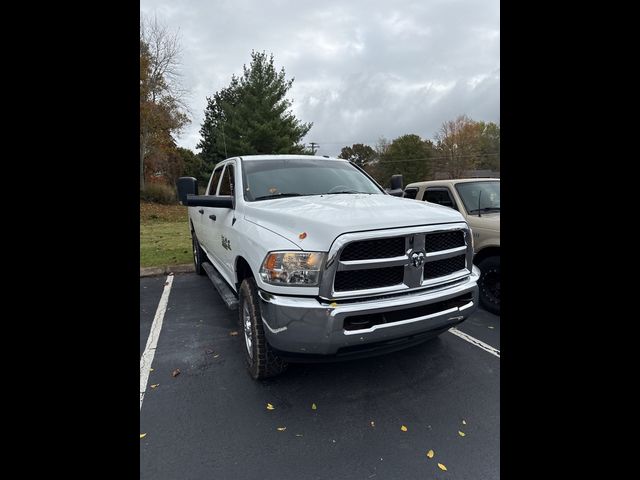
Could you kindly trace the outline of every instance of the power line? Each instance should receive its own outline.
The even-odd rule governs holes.
[[[437,160],[444,159],[450,160],[452,158],[449,156],[442,156],[438,157],[426,157],[409,159],[397,160],[388,160],[386,161],[378,160],[379,162],[382,161],[382,163],[399,163],[415,161],[433,160]],[[481,157],[485,157],[490,156],[501,155],[498,153],[486,153],[484,154],[478,154],[472,155],[474,154],[464,155],[457,155],[454,160],[458,158]]]

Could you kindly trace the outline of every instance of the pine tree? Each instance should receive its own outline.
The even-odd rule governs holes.
[[[250,66],[243,66],[243,75],[239,78],[233,75],[229,86],[215,93],[213,97],[207,98],[207,106],[205,110],[205,119],[200,130],[202,138],[197,146],[201,151],[202,158],[210,167],[223,159],[238,155],[302,153],[305,147],[299,143],[311,128],[312,123],[301,123],[289,110],[293,102],[285,97],[293,83],[293,79],[286,81],[284,67],[279,72],[275,69],[273,55],[267,56],[265,52],[252,51]]]

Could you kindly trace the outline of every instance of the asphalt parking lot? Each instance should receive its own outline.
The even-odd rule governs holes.
[[[316,364],[292,364],[282,376],[257,383],[245,371],[242,333],[237,326],[236,313],[227,310],[208,278],[192,274],[174,275],[140,411],[140,461],[140,478],[145,479],[436,479],[498,479],[500,475],[500,318],[480,309],[457,328],[472,340],[447,332],[434,340],[406,350],[372,358],[338,363]],[[140,353],[142,357],[168,277],[140,278]],[[473,342],[474,338],[497,350],[497,354]],[[426,456],[433,449],[433,459]]]

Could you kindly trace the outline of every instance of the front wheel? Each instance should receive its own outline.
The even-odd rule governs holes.
[[[481,275],[478,282],[480,302],[483,308],[496,315],[500,315],[500,256],[493,256],[486,258],[479,262],[478,267],[481,271]]]
[[[271,349],[266,340],[264,332],[264,325],[262,319],[256,284],[254,278],[245,278],[242,283],[239,290],[239,322],[243,331],[246,363],[250,375],[257,380],[278,375],[284,371],[287,364]]]

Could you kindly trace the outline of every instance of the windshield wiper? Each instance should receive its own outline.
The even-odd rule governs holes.
[[[500,207],[484,207],[480,209],[475,209],[469,210],[469,214],[475,213],[479,211],[485,213],[483,212],[488,212],[493,210],[497,210],[500,211]]]
[[[288,197],[300,196],[304,196],[303,194],[292,192],[288,193],[276,193],[269,195],[260,196],[255,198],[254,200],[261,200],[277,198]]]
[[[352,190],[347,190],[345,191],[330,192],[324,193],[322,195],[341,194],[371,194],[371,192],[363,192]]]

